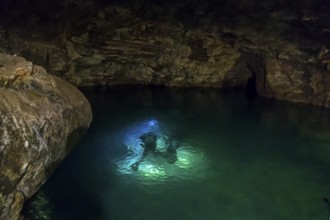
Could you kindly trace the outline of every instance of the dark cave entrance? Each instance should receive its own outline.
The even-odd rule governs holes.
[[[248,98],[253,99],[257,97],[258,96],[257,87],[257,81],[256,76],[254,73],[253,76],[249,78],[248,79],[246,84],[245,87],[246,94]]]

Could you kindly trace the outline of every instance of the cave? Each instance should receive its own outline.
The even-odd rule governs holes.
[[[325,219],[329,217],[330,179],[328,173],[330,166],[330,76],[330,2],[323,0],[204,0],[161,1],[157,0],[62,0],[47,2],[39,0],[0,0],[0,219],[56,219],[102,219],[106,220],[157,219],[189,220],[212,219]]]
[[[246,91],[246,93],[247,97],[252,99],[256,97],[258,95],[257,91],[256,82],[256,76],[252,76],[254,77],[248,78],[245,89]]]

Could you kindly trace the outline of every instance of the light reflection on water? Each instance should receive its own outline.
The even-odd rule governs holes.
[[[177,154],[179,159],[173,164],[169,164],[165,159],[161,158],[150,158],[151,156],[145,159],[145,161],[140,164],[139,169],[136,174],[138,179],[142,182],[148,184],[167,181],[171,180],[184,181],[199,181],[207,174],[208,162],[201,151],[199,152],[191,147],[189,146],[181,146],[178,150]]]
[[[100,92],[90,91],[86,93],[93,106],[94,120],[86,137],[57,170],[34,199],[25,209],[30,220],[39,219],[72,220],[70,219],[89,220],[240,220],[278,219],[283,220],[320,220],[328,218],[328,208],[322,199],[330,196],[330,112],[322,109],[262,99],[248,100],[240,93],[223,93],[217,90],[169,90],[136,88],[138,89],[112,89]],[[142,136],[150,131],[156,136],[156,153],[151,152],[144,154]],[[168,146],[175,146],[176,151],[167,152]]]
[[[109,141],[106,142],[112,146],[116,144],[125,149],[123,155],[120,155],[112,160],[116,166],[116,169],[119,175],[131,175],[131,177],[144,184],[149,185],[160,183],[164,183],[168,181],[198,181],[207,173],[208,165],[208,161],[203,152],[200,146],[192,146],[188,143],[184,143],[171,137],[171,133],[164,122],[160,122],[156,119],[148,119],[146,120],[142,120],[124,128],[117,136],[118,140],[114,141],[114,144],[110,144]],[[156,145],[157,153],[149,153],[144,158],[143,153],[144,149],[142,146],[143,144],[140,137],[150,132],[151,132],[157,136]],[[170,144],[174,143],[178,145],[175,154],[177,160],[173,163],[169,163],[163,155],[165,154]],[[136,170],[132,169],[132,165],[138,162],[140,162]]]

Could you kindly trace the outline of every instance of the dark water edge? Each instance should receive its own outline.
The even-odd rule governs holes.
[[[323,197],[330,197],[330,114],[329,110],[312,106],[284,102],[261,98],[248,99],[242,90],[234,90],[200,89],[127,87],[113,88],[81,88],[93,107],[94,119],[86,136],[59,167],[42,188],[27,204],[24,209],[25,219],[94,219],[115,220],[192,219],[226,219],[230,220],[283,219],[297,220],[328,219],[328,207],[323,201]],[[177,160],[174,164],[169,163],[165,157],[151,154],[147,155],[137,171],[129,170],[129,164],[132,160],[125,146],[125,137],[138,137],[151,122],[159,127],[159,134],[178,143]]]

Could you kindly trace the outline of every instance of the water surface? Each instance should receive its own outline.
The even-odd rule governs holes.
[[[227,91],[204,89],[179,89],[122,87],[109,89],[85,89],[84,92],[92,104],[94,119],[86,136],[61,165],[33,199],[29,202],[24,211],[28,219],[48,219],[69,220],[73,219],[110,220],[254,220],[260,219],[293,220],[317,220],[328,219],[328,207],[323,201],[323,197],[330,197],[330,146],[329,111],[314,107],[258,98],[252,100],[247,98],[242,91]],[[140,137],[146,134],[153,134],[156,138],[156,152],[146,152],[145,144]],[[167,150],[174,145],[174,150]]]

